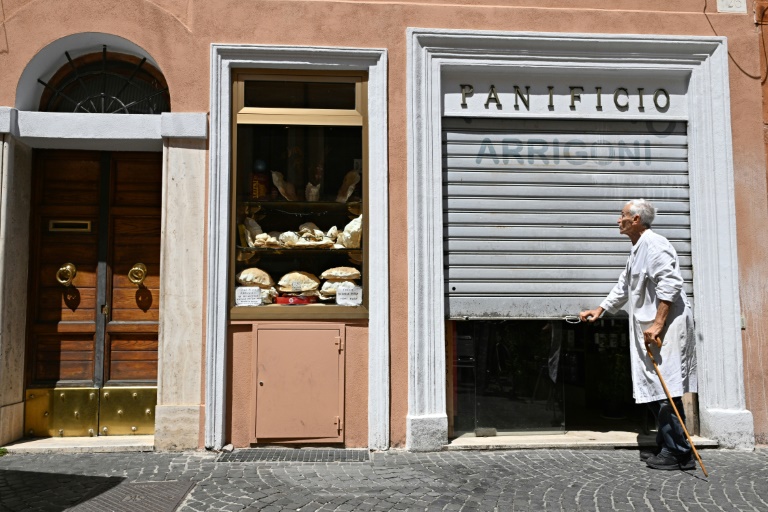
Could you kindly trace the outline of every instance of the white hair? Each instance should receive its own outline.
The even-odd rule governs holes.
[[[657,211],[653,204],[644,199],[635,199],[628,201],[630,215],[639,215],[641,223],[647,228],[651,228],[654,219]]]

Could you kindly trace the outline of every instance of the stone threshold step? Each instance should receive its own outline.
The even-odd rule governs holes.
[[[154,435],[136,435],[134,436],[113,436],[79,437],[25,438],[4,447],[9,454],[72,453],[133,452],[149,452],[154,451]]]
[[[452,440],[442,448],[446,451],[465,450],[540,449],[614,449],[619,448],[636,449],[655,445],[655,433],[645,435],[634,432],[618,431],[599,432],[595,431],[571,431],[563,433],[500,435],[489,437],[477,437],[471,434],[465,434]],[[693,435],[692,439],[697,449],[718,447],[718,441]]]

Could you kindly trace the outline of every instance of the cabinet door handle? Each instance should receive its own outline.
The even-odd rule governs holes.
[[[73,263],[65,263],[60,267],[56,273],[56,280],[63,286],[67,287],[71,286],[72,282],[77,274],[77,269]]]
[[[137,263],[128,271],[128,277],[131,282],[137,286],[141,286],[146,278],[147,274],[147,267],[142,263]]]

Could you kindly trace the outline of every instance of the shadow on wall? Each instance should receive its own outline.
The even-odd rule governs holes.
[[[32,472],[0,469],[0,500],[0,510],[15,510],[56,512],[65,510],[102,494],[119,485],[126,478],[116,477],[102,477],[64,474]]]

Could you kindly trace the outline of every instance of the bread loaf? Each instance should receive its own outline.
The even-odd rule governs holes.
[[[337,243],[342,245],[346,248],[354,249],[355,248],[359,248],[361,244],[360,244],[362,232],[362,214],[354,219],[345,227],[343,232],[337,237]]]
[[[301,271],[295,271],[286,274],[281,278],[278,284],[278,290],[281,292],[302,292],[306,291],[317,290],[320,284],[320,281],[317,277],[310,273]]]
[[[359,270],[353,267],[335,267],[325,270],[320,276],[321,279],[336,280],[350,280],[359,279],[361,275]]]
[[[336,202],[345,203],[352,194],[357,184],[360,181],[361,177],[360,173],[356,171],[349,171],[345,176],[342,184],[339,190],[337,195]]]
[[[255,267],[242,270],[236,277],[238,283],[244,286],[258,286],[262,288],[272,288],[275,284],[270,275],[264,271]]]
[[[273,287],[269,288],[261,288],[261,292],[260,290],[263,305],[264,304],[270,304],[274,302],[274,298],[278,296],[278,291]]]
[[[274,184],[278,189],[279,192],[283,197],[289,201],[297,201],[297,196],[293,184],[285,180],[282,173],[274,171],[272,171],[272,179]]]
[[[348,280],[329,280],[324,283],[321,289],[321,293],[325,295],[335,295],[338,289],[348,288],[352,288],[356,286],[355,282]]]
[[[289,231],[283,233],[279,236],[279,240],[282,245],[286,247],[293,247],[298,243],[300,239],[297,233]]]

